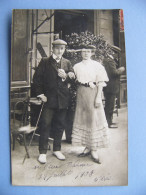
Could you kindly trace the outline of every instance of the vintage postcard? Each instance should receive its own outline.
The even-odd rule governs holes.
[[[127,89],[124,26],[123,10],[117,9],[109,10],[75,9],[58,9],[54,10],[40,9],[14,9],[12,13],[11,56],[10,122],[11,126],[10,132],[11,136],[11,170],[12,184],[20,186],[121,186],[128,185],[128,144]]]

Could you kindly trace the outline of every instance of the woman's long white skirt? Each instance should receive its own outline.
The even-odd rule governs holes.
[[[97,108],[95,108],[94,104],[97,93],[98,88],[96,87],[93,89],[89,87],[79,86],[77,92],[77,99],[75,115],[73,127],[72,140],[72,144],[75,145],[80,145],[85,146],[92,150],[97,150],[97,148],[106,147],[107,147],[109,142],[108,135],[108,126],[105,115],[103,105],[102,103],[101,106]]]

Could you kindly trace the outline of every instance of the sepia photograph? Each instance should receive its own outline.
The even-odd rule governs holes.
[[[11,184],[17,186],[128,186],[128,118],[127,95],[127,80],[124,23],[124,13],[122,9],[24,9],[13,9],[12,14],[11,43],[10,98],[10,119],[11,163]]]

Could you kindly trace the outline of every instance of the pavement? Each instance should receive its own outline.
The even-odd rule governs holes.
[[[110,135],[110,146],[107,148],[99,149],[98,153],[102,164],[98,164],[92,161],[91,156],[83,157],[78,157],[78,154],[82,152],[84,148],[82,147],[75,147],[65,142],[65,136],[63,136],[62,145],[62,152],[66,157],[66,161],[60,161],[52,155],[52,142],[50,139],[51,150],[48,150],[47,157],[47,164],[40,164],[37,160],[39,154],[38,150],[38,146],[34,145],[29,147],[30,158],[26,158],[26,159],[23,165],[23,161],[25,154],[25,150],[23,146],[16,142],[15,150],[11,151],[12,175],[12,184],[20,186],[111,186],[128,185],[128,134],[127,107],[119,109],[119,117],[114,113],[114,122],[118,123],[118,129],[109,129]]]

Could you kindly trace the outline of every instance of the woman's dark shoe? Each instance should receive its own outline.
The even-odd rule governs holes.
[[[78,155],[80,157],[85,157],[91,154],[91,152],[85,153],[84,152]]]
[[[85,149],[82,153],[77,156],[79,157],[85,157],[91,154],[91,151],[87,148],[85,148]]]

